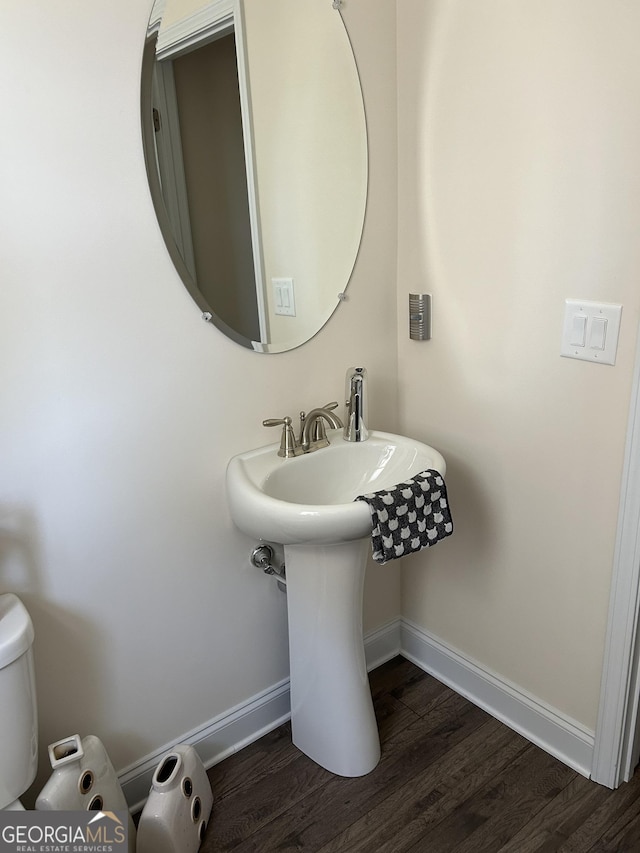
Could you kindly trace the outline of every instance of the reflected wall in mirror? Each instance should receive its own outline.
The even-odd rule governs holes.
[[[261,352],[280,352],[300,346],[319,331],[338,305],[354,267],[363,229],[367,190],[367,140],[363,100],[355,59],[338,5],[334,0],[213,0],[204,6],[196,0],[156,0],[149,23],[142,82],[142,127],[150,189],[167,248],[183,281],[205,317],[238,343]]]

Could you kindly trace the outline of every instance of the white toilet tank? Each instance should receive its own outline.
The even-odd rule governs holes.
[[[34,669],[32,646],[34,638],[34,629],[26,608],[14,594],[0,594],[0,810],[15,806],[16,802],[29,787],[35,778],[37,766],[37,718]]]

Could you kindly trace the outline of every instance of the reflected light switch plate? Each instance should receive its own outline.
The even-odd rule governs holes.
[[[278,315],[291,316],[296,316],[295,306],[293,278],[271,278],[274,297],[274,313]]]
[[[615,364],[622,306],[617,304],[599,303],[568,299],[565,302],[565,311],[561,350],[562,356],[611,365]]]

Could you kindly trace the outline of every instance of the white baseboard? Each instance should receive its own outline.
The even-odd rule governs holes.
[[[207,769],[281,725],[290,718],[289,680],[286,679],[198,728],[193,730],[121,771],[118,775],[124,794],[132,812],[138,811],[144,805],[150,789],[153,774],[162,757],[179,743],[192,744]],[[365,651],[368,672],[400,653],[401,620],[398,619],[369,634],[365,639]]]
[[[200,727],[187,733],[120,772],[118,777],[131,812],[137,811],[144,805],[150,790],[153,774],[162,757],[179,743],[193,745],[206,768],[212,766],[290,719],[289,679],[287,679],[264,691]]]
[[[401,642],[402,620],[398,618],[365,636],[364,642],[367,671],[371,671],[386,662],[401,654]]]
[[[590,777],[594,745],[594,733],[521,689],[455,651],[404,618],[401,629],[401,654],[408,659],[496,718],[582,775]]]
[[[594,733],[455,651],[407,620],[399,618],[368,635],[365,639],[365,652],[368,672],[400,654],[529,740],[585,776],[590,774],[594,744]],[[153,774],[163,755],[180,742],[194,746],[205,766],[211,767],[279,726],[290,718],[289,680],[286,679],[135,763],[117,775],[132,812],[142,808],[149,791]]]

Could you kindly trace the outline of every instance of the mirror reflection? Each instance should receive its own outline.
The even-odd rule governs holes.
[[[150,188],[165,242],[178,272],[205,317],[238,343],[266,353],[296,348],[317,333],[337,307],[353,270],[363,228],[367,189],[367,148],[365,115],[358,74],[348,36],[336,0],[214,0],[202,7],[196,0],[157,0],[150,18],[142,82],[143,135]]]

